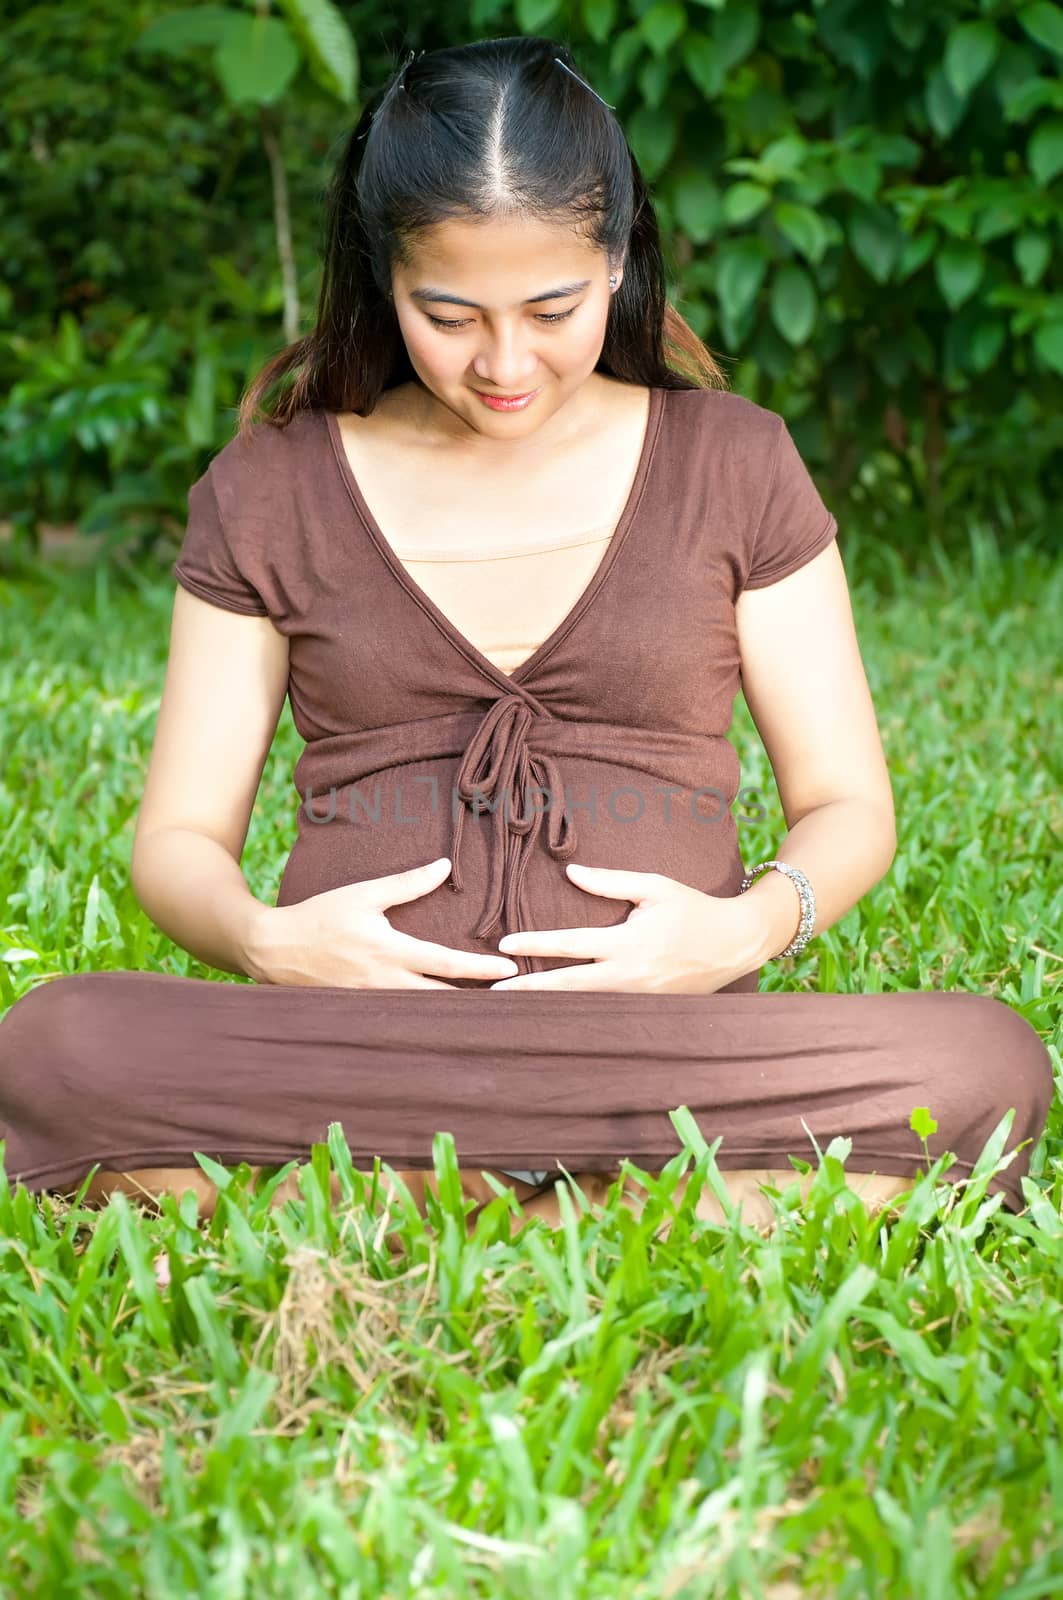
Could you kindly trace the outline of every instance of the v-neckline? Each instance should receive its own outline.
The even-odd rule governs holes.
[[[618,557],[636,517],[660,432],[666,391],[658,386],[650,386],[647,419],[636,470],[624,505],[606,551],[587,584],[563,618],[534,651],[510,673],[506,673],[466,637],[405,569],[382,531],[363,494],[345,450],[336,412],[324,411],[329,439],[343,480],[357,512],[372,541],[400,584],[440,631],[480,671],[505,684],[513,686],[533,672],[579,620],[600,589]]]

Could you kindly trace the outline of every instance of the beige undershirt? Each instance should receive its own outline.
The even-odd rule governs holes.
[[[454,627],[500,670],[511,675],[564,620],[586,588],[605,555],[615,529],[611,526],[578,533],[567,539],[503,549],[486,537],[466,547],[437,548],[405,545],[393,551],[415,583],[427,594]]]

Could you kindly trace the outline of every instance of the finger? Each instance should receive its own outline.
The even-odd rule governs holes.
[[[494,982],[489,986],[491,990],[545,989],[581,991],[616,992],[635,987],[634,983],[619,976],[616,964],[605,962],[592,966],[554,969],[548,972],[523,975],[516,978]]]
[[[405,903],[423,896],[445,881],[451,870],[450,858],[440,858],[435,861],[379,878],[362,882],[357,886],[372,895],[373,908],[383,909],[393,904]]]
[[[421,940],[397,931],[389,924],[390,937],[383,947],[383,953],[400,958],[421,973],[429,973],[444,977],[496,978],[510,976],[518,970],[516,962],[506,957],[462,951],[433,942]]]
[[[571,880],[579,887],[598,895],[630,901],[634,904],[659,897],[665,880],[659,874],[636,872],[580,865],[571,862],[566,864],[566,869]]]

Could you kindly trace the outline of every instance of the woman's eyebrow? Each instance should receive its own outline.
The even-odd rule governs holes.
[[[410,298],[433,302],[440,302],[478,309],[485,309],[476,303],[430,286],[410,290]],[[590,285],[591,279],[587,279],[561,285],[521,302],[524,305],[547,300],[564,298],[581,291]]]

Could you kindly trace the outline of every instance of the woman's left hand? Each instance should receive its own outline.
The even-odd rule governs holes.
[[[525,974],[491,983],[490,989],[543,989],[712,993],[757,967],[760,930],[752,902],[742,897],[715,897],[660,874],[588,867],[567,863],[569,879],[586,892],[632,902],[633,908],[623,923],[610,926],[517,932],[500,939],[497,949],[504,954],[543,957],[568,957],[594,963]]]

